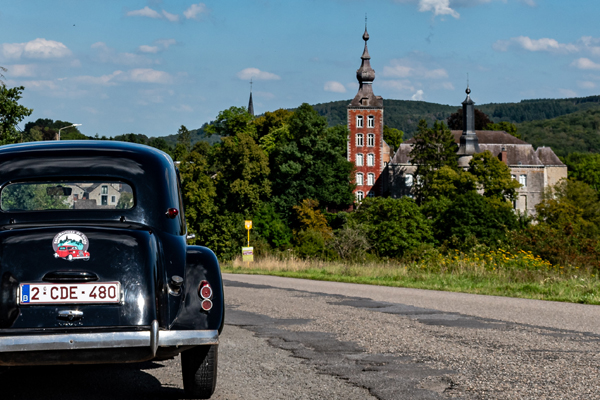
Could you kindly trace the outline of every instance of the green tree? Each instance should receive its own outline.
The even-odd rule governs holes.
[[[546,189],[544,193],[542,202],[536,205],[537,217],[538,221],[563,229],[567,227],[570,229],[582,229],[590,234],[594,234],[598,233],[600,226],[600,203],[598,199],[598,193],[586,183],[570,179],[563,179],[553,186]]]
[[[436,170],[446,166],[452,169],[458,170],[457,158],[457,145],[451,132],[442,122],[435,122],[433,127],[429,128],[425,120],[420,120],[417,133],[414,137],[414,144],[409,156],[412,163],[417,165],[416,173],[418,182],[415,186],[415,195],[418,203],[421,203],[430,196],[429,190]]]
[[[177,133],[177,143],[178,145],[182,145],[184,149],[186,154],[190,152],[191,150],[192,145],[191,140],[191,132],[183,125],[182,124]]]
[[[22,98],[21,94],[24,89],[23,86],[12,88],[7,88],[3,83],[0,87],[0,144],[17,143],[20,139],[20,135],[16,128],[17,124],[21,122],[23,119],[31,114],[33,110],[20,105],[18,101]]]
[[[434,171],[432,178],[427,189],[427,201],[443,197],[453,200],[459,195],[471,190],[475,190],[477,187],[477,178],[471,173],[460,170],[454,169],[448,166],[444,166],[439,169]]]
[[[508,206],[499,205],[494,199],[489,199],[480,195],[474,190],[460,195],[444,209],[434,227],[436,238],[439,242],[447,242],[450,246],[460,248],[464,250],[469,250],[473,244],[479,242],[494,247],[499,246],[507,240],[507,233],[517,227],[517,218],[509,204],[504,203]]]
[[[236,107],[234,106],[220,112],[215,121],[205,127],[205,134],[208,136],[217,135],[222,137],[235,136],[241,133],[247,134],[256,140],[256,126],[251,123],[254,117],[249,113],[245,107]]]
[[[463,130],[463,110],[459,109],[457,112],[450,115],[447,120],[448,127],[453,130]],[[475,125],[475,130],[484,130],[488,125],[493,123],[489,117],[484,113],[478,109],[474,109]]]
[[[582,153],[576,152],[564,157],[563,162],[568,166],[568,177],[578,181],[584,182],[589,185],[597,191],[600,190],[600,154],[590,153]]]
[[[224,137],[221,145],[214,147],[212,154],[212,164],[218,169],[215,180],[217,193],[217,197],[224,208],[230,212],[243,214],[246,218],[252,216],[260,207],[262,203],[267,200],[271,194],[271,183],[268,178],[270,172],[267,155],[256,143],[252,137],[246,133],[240,132],[235,136]]]
[[[326,120],[315,112],[309,104],[303,103],[289,120],[289,129],[290,139],[282,141],[281,145],[275,148],[271,154],[271,179],[273,186],[273,202],[277,209],[286,219],[290,220],[293,206],[298,204],[305,199],[316,199],[322,208],[344,209],[354,202],[350,176],[354,165],[346,160],[346,152],[348,129],[344,126],[339,126],[328,128]]]
[[[292,231],[289,227],[277,212],[272,204],[265,202],[253,218],[253,232],[257,234],[268,242],[269,245],[275,248],[283,248],[289,245],[292,239]]]
[[[486,127],[484,128],[487,130],[500,131],[504,131],[515,137],[519,139],[521,139],[521,135],[517,133],[517,126],[513,123],[512,123],[505,121],[501,121],[503,122],[495,123],[488,123]]]
[[[385,142],[395,150],[397,150],[402,142],[403,142],[403,138],[404,132],[398,129],[389,127],[386,125],[384,125],[383,132],[383,137]]]
[[[404,197],[400,199],[386,198],[366,198],[351,217],[352,222],[362,226],[366,233],[367,238],[372,249],[376,254],[383,257],[396,258],[402,257],[406,251],[417,248],[424,243],[430,243],[433,239],[430,225],[415,202],[411,198]]]
[[[474,155],[469,164],[469,172],[475,176],[484,192],[483,196],[511,202],[515,200],[517,196],[516,191],[521,185],[516,180],[512,178],[510,170],[506,164],[495,157],[487,150],[485,152]]]

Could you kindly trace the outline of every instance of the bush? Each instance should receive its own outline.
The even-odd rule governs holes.
[[[417,247],[423,243],[428,243],[433,241],[430,225],[415,202],[411,198],[404,197],[400,199],[386,198],[368,198],[363,201],[354,214],[350,217],[352,222],[363,226],[370,246],[375,253],[381,257],[400,258],[408,250]]]

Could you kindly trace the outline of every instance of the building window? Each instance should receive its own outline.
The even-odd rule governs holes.
[[[512,174],[514,175],[511,175],[511,178],[515,180],[517,179],[516,175]]]
[[[523,187],[527,187],[527,175],[523,174],[519,176],[519,182]]]
[[[113,203],[113,205],[116,201],[116,196],[111,196],[111,203]]]
[[[407,187],[411,187],[413,186],[413,182],[414,178],[413,175],[409,174],[407,175],[405,175],[405,186]]]
[[[375,157],[373,153],[371,153],[367,155],[367,166],[374,166],[375,164]]]
[[[368,193],[368,197],[375,197],[374,191],[369,191]]]
[[[371,147],[375,146],[375,135],[373,134],[368,134],[367,137],[367,146],[371,146]]]
[[[102,195],[101,198],[101,205],[104,206],[108,205],[108,196],[106,195]]]
[[[372,186],[375,184],[375,174],[373,173],[368,173],[367,180],[367,185]]]
[[[362,186],[363,184],[363,174],[361,173],[357,173],[356,176],[356,183],[358,186]]]
[[[101,189],[101,194],[104,195],[108,194],[108,186],[102,186]]]
[[[362,191],[358,191],[357,193],[356,191],[356,197],[358,202],[361,202],[364,198],[364,193]]]
[[[363,166],[363,154],[359,153],[356,156],[356,166]]]
[[[363,136],[364,138],[363,134],[357,134],[356,137],[356,145],[359,146],[363,146],[364,141]]]
[[[367,127],[370,128],[374,128],[374,120],[375,120],[374,116],[370,115],[367,120]]]
[[[356,127],[359,128],[363,128],[363,124],[364,124],[363,120],[363,116],[360,115],[356,117]]]
[[[76,201],[78,200],[78,194],[73,194],[73,200]]]

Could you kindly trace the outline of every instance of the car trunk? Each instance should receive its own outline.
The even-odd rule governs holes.
[[[119,229],[112,227],[55,226],[38,228],[21,228],[0,232],[0,334],[21,329],[68,330],[82,330],[107,327],[127,329],[147,327],[158,317],[155,292],[158,275],[157,247],[155,239],[151,231],[140,229]],[[43,292],[46,303],[35,303],[34,296]],[[102,301],[102,303],[82,304],[93,301]],[[107,297],[108,292],[113,296],[113,301]]]

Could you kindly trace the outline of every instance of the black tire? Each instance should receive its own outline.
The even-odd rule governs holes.
[[[187,350],[181,353],[182,374],[185,394],[188,398],[199,399],[209,399],[214,392],[216,386],[217,380],[218,350],[218,345],[203,345]]]

